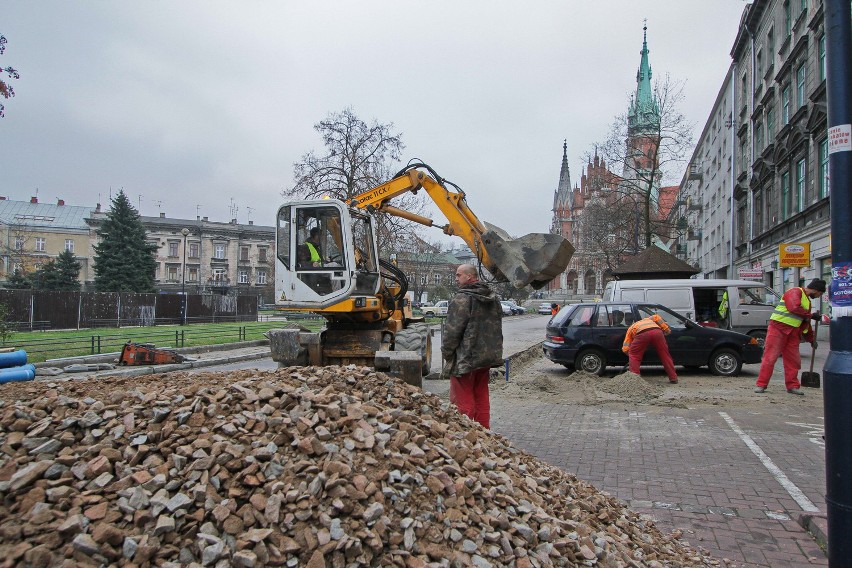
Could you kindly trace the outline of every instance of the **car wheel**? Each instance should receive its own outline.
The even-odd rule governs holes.
[[[758,345],[762,348],[766,347],[765,346],[766,332],[764,331],[751,331],[748,335],[758,340]]]
[[[713,374],[723,376],[735,376],[740,373],[742,366],[742,358],[735,350],[728,348],[721,348],[712,353],[709,363],[710,370]]]
[[[575,361],[575,368],[580,371],[584,371],[592,374],[603,375],[607,365],[606,357],[601,351],[594,349],[588,349],[579,353]]]

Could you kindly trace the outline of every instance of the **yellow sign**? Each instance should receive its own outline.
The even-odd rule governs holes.
[[[806,267],[810,266],[810,243],[790,243],[784,244],[782,243],[779,247],[780,262],[779,263],[780,267]]]

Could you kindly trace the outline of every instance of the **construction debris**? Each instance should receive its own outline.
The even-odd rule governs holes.
[[[291,367],[272,372],[250,370],[230,373],[172,374],[144,378],[7,384],[0,392],[0,566],[307,566],[311,568],[361,566],[436,567],[440,566],[519,567],[562,566],[711,566],[719,563],[658,530],[651,522],[590,485],[515,448],[507,439],[485,430],[433,395],[365,367]]]

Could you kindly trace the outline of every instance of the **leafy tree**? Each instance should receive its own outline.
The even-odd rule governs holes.
[[[102,225],[96,232],[101,241],[94,247],[95,253],[94,258],[95,286],[98,291],[129,292],[138,292],[143,293],[155,291],[154,278],[156,263],[153,255],[157,249],[156,245],[149,243],[146,238],[146,232],[139,215],[122,190],[112,201],[111,206]]]
[[[396,172],[393,164],[399,160],[404,145],[400,134],[393,132],[393,123],[381,124],[374,120],[370,125],[360,119],[350,107],[341,112],[329,114],[327,118],[314,125],[314,129],[319,132],[326,148],[325,153],[320,155],[312,150],[303,155],[302,161],[294,164],[295,186],[280,193],[286,198],[311,199],[327,196],[345,201],[365,191],[389,181]],[[388,215],[378,215],[377,237],[380,250],[395,248],[398,236],[414,233],[413,223]],[[394,206],[417,213],[423,209],[425,198],[407,194],[394,199]]]
[[[7,340],[11,337],[13,330],[12,322],[9,320],[10,316],[9,310],[6,304],[0,304],[0,343],[5,344]]]
[[[0,79],[0,96],[6,99],[13,98],[15,94],[12,86],[2,79]],[[0,68],[0,73],[5,72],[9,79],[19,79],[19,74],[15,69],[10,66],[4,68]],[[7,41],[3,35],[0,35],[0,56],[5,52],[5,48]],[[4,105],[0,102],[0,118],[4,117]]]
[[[7,279],[6,288],[11,289],[30,289],[33,287],[30,275],[20,270],[15,270],[13,274],[9,275]]]
[[[671,81],[667,75],[663,82],[656,84],[652,94],[648,85],[640,85],[628,111],[615,119],[606,142],[596,148],[614,173],[620,175],[620,180],[607,198],[607,208],[616,208],[623,213],[633,211],[633,221],[623,225],[620,239],[627,238],[632,232],[637,245],[648,248],[656,237],[667,241],[680,228],[663,214],[660,203],[661,187],[678,184],[693,144],[693,125],[686,120],[678,107],[683,99],[683,83]],[[619,220],[623,222],[628,219],[622,214]]]
[[[80,290],[80,283],[78,279],[81,266],[72,253],[66,250],[61,253],[55,260],[51,260],[42,267],[37,273],[35,279],[38,289],[47,290],[53,290],[76,291]]]

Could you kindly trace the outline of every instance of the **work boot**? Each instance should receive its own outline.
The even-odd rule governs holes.
[[[755,394],[756,393],[757,393],[761,394],[766,392],[766,387],[761,387],[759,386],[754,389]]]
[[[678,380],[676,379],[670,379],[669,382],[671,384],[678,384]]]
[[[804,391],[803,393],[799,388],[795,388],[793,389],[788,389],[787,392],[791,394],[800,395],[804,395]]]

